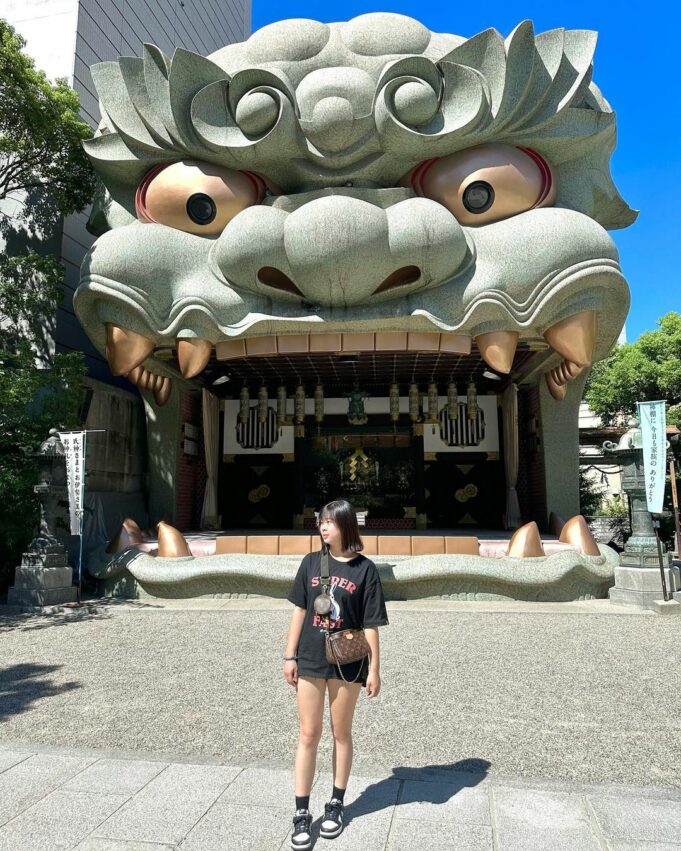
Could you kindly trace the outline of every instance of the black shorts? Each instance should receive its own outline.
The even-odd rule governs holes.
[[[357,662],[348,663],[342,666],[342,677],[339,671],[339,666],[330,664],[326,660],[312,665],[308,660],[300,660],[298,664],[298,676],[326,679],[344,679],[350,682],[354,681],[362,686],[366,686],[368,670],[368,656]],[[361,667],[361,673],[357,675]]]

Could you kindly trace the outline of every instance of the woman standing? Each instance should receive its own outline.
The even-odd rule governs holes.
[[[374,563],[360,553],[363,547],[354,510],[346,500],[336,500],[325,505],[319,513],[318,522],[323,551],[328,554],[330,610],[326,616],[315,613],[314,601],[323,591],[321,576],[323,554],[319,551],[306,555],[302,561],[288,597],[295,606],[290,625],[284,659],[284,678],[296,691],[300,725],[300,732],[295,764],[295,792],[296,802],[291,847],[295,851],[304,851],[312,846],[309,797],[316,766],[317,749],[321,737],[325,696],[328,687],[331,725],[334,740],[332,764],[333,772],[333,788],[330,801],[326,804],[320,835],[326,838],[336,838],[343,830],[343,802],[353,758],[352,724],[355,707],[362,685],[369,698],[377,697],[381,688],[378,626],[389,624],[379,574]],[[325,635],[347,629],[364,629],[371,654],[362,660],[341,665],[329,664],[325,654]]]

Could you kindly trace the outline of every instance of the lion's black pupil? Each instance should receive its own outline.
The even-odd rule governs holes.
[[[200,225],[206,225],[213,221],[216,215],[216,207],[212,198],[204,193],[196,193],[191,195],[186,204],[187,213],[191,220]]]
[[[475,181],[466,188],[463,195],[463,204],[468,211],[475,214],[483,213],[491,207],[494,200],[494,191],[491,185],[484,181]]]

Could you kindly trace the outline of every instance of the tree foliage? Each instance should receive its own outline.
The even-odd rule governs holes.
[[[25,338],[14,344],[11,351],[0,351],[0,587],[10,584],[12,570],[18,562],[19,556],[32,537],[38,520],[38,501],[33,492],[37,472],[36,461],[28,453],[37,449],[53,427],[68,428],[76,427],[81,423],[79,414],[82,395],[82,378],[85,371],[81,353],[56,353],[49,368],[37,368],[34,351]]]
[[[31,239],[37,244],[50,235],[61,217],[82,209],[92,200],[94,175],[82,148],[81,140],[91,135],[90,127],[79,119],[79,97],[62,79],[53,86],[22,51],[25,41],[4,21],[0,19],[0,205],[0,229],[7,239],[0,257],[0,590],[12,581],[12,571],[35,530],[39,503],[33,492],[37,472],[35,459],[27,453],[37,450],[52,428],[71,428],[79,426],[84,365],[82,354],[52,352],[53,323],[62,294],[64,270],[57,256],[24,249]],[[20,212],[10,217],[12,198]]]
[[[62,216],[84,208],[92,199],[94,184],[93,170],[80,143],[92,135],[91,127],[79,118],[79,97],[62,78],[52,85],[42,72],[34,67],[33,60],[22,51],[26,41],[5,21],[0,18],[0,201],[13,197],[24,205],[19,217],[33,232],[49,230]],[[0,230],[12,227],[12,220],[6,212],[0,218]]]
[[[667,415],[668,422],[681,427],[681,314],[671,311],[658,321],[659,329],[644,333],[633,343],[617,347],[610,356],[594,365],[587,386],[585,397],[592,410],[600,416],[606,425],[611,424],[620,413],[635,415],[637,401],[666,400],[668,404]]]
[[[61,293],[63,268],[56,258],[30,252],[20,257],[0,256],[0,589],[11,583],[11,575],[20,555],[32,536],[38,519],[38,502],[33,492],[36,476],[36,462],[28,453],[38,447],[52,427],[71,428],[79,425],[84,363],[81,353],[49,353],[45,338],[45,317],[53,316]],[[37,363],[37,352],[42,354],[41,363]]]

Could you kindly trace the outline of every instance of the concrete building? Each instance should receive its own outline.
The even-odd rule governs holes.
[[[4,0],[1,14],[26,40],[26,51],[50,80],[64,76],[80,96],[82,118],[95,130],[101,118],[98,100],[89,67],[100,61],[116,60],[120,56],[140,56],[144,42],[152,42],[170,57],[176,47],[182,47],[205,56],[224,46],[248,38],[251,27],[251,0],[99,0]],[[89,373],[93,378],[129,389],[129,385],[113,379],[105,361],[92,345],[73,312],[72,297],[78,283],[82,259],[94,240],[85,227],[90,212],[86,210],[65,219],[60,240],[62,261],[65,267],[65,297],[56,317],[55,344],[59,351],[81,351],[85,353]]]
[[[51,81],[63,76],[80,96],[82,118],[95,130],[100,122],[100,107],[90,71],[91,65],[123,56],[140,57],[144,42],[154,44],[170,57],[178,46],[205,56],[228,44],[249,38],[251,26],[251,0],[5,0],[0,13],[26,40],[25,50]],[[90,209],[64,219],[61,229],[43,242],[44,249],[59,254],[65,268],[64,297],[55,317],[45,317],[52,336],[51,350],[84,352],[89,378],[87,428],[107,430],[91,437],[88,461],[88,503],[95,508],[92,523],[115,527],[131,504],[141,518],[146,514],[146,486],[147,468],[144,417],[140,395],[127,381],[113,377],[105,360],[90,342],[73,312],[73,293],[78,285],[81,261],[95,239],[85,228]],[[127,508],[117,507],[123,499]]]

